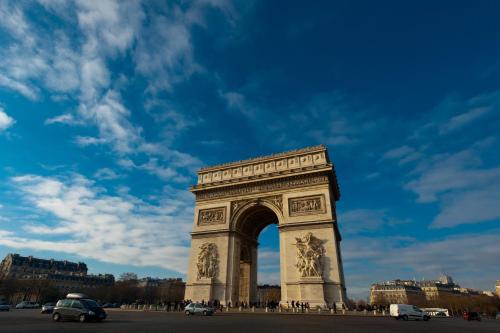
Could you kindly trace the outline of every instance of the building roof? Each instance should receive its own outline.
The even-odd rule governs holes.
[[[5,257],[4,261],[10,259],[13,265],[18,266],[26,266],[36,268],[54,270],[68,271],[79,272],[87,272],[87,265],[82,262],[78,262],[78,263],[65,260],[43,259],[37,258],[30,256],[25,257],[18,254],[9,254]]]

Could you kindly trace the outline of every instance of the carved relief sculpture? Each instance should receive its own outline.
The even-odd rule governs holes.
[[[291,216],[300,215],[314,214],[319,213],[325,213],[324,200],[323,196],[319,195],[318,196],[314,196],[297,198],[293,198],[289,199],[289,211]]]
[[[225,223],[226,209],[225,207],[219,207],[221,208],[205,209],[199,211],[198,225],[206,225],[223,224]]]
[[[218,255],[217,248],[216,244],[212,243],[204,243],[200,248],[201,250],[198,256],[197,269],[197,279],[199,280],[202,278],[215,278],[218,273]]]
[[[296,238],[296,243],[294,244],[297,248],[296,261],[296,265],[294,265],[298,268],[301,277],[322,277],[323,268],[322,265],[322,261],[325,251],[321,240],[317,238],[309,231],[304,237],[300,238]]]

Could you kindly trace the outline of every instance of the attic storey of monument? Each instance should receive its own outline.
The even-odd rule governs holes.
[[[324,146],[316,146],[293,151],[201,169],[198,173],[198,183],[191,188],[196,197],[190,257],[185,298],[199,301],[220,300],[223,304],[241,302],[255,302],[257,297],[257,240],[261,231],[270,224],[277,224],[279,230],[281,303],[293,300],[307,302],[312,306],[324,306],[345,303],[345,287],[340,248],[341,239],[336,218],[335,203],[340,197],[335,171]]]

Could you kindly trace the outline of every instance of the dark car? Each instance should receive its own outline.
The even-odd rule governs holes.
[[[54,303],[45,303],[42,307],[41,313],[44,314],[51,314],[53,312],[55,305]]]
[[[68,299],[59,300],[54,308],[52,317],[54,321],[67,320],[79,320],[80,322],[91,321],[89,320],[101,321],[106,318],[106,313],[100,305],[95,301],[87,298],[75,299],[70,299],[66,298]]]
[[[0,301],[0,311],[9,311],[10,309],[10,305],[7,303],[3,301]]]
[[[463,319],[468,321],[475,320],[480,321],[481,319],[481,317],[479,313],[477,312],[473,312],[467,311],[463,313]]]

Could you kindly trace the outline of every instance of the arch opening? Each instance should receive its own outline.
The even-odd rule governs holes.
[[[271,208],[258,204],[246,209],[235,222],[235,229],[239,236],[239,252],[238,289],[238,294],[236,298],[239,303],[250,304],[258,302],[257,284],[258,280],[257,270],[258,266],[258,238],[262,231],[268,226],[274,224],[279,224],[279,220],[277,215]]]

